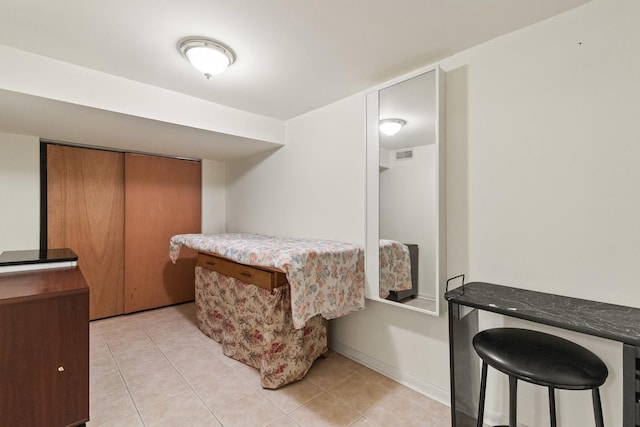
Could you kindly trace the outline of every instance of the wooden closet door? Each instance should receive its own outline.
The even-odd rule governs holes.
[[[86,279],[90,289],[90,320],[123,314],[124,287],[124,154],[120,153],[48,144],[47,150],[47,243],[49,248],[71,248],[78,256],[78,264]]]
[[[126,313],[194,300],[194,271],[197,253],[183,249],[180,258],[174,266],[169,259],[169,240],[173,235],[187,233],[201,233],[201,164],[198,162],[126,153],[125,158],[125,299],[124,309]]]

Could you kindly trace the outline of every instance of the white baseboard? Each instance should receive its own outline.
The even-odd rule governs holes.
[[[333,350],[374,370],[390,378],[399,383],[425,395],[430,398],[439,402],[450,407],[450,395],[449,391],[442,388],[409,375],[386,363],[371,357],[350,347],[340,343],[332,342],[330,346]]]
[[[388,364],[343,344],[336,342],[331,342],[329,347],[333,350],[375,371],[392,379],[397,382],[410,388],[432,399],[450,407],[450,391],[407,374]],[[484,417],[485,425],[489,425],[508,424],[508,418],[494,413],[490,411],[485,411]],[[459,410],[466,413],[474,413],[473,406],[470,402],[458,402]],[[519,426],[524,426],[518,423]]]

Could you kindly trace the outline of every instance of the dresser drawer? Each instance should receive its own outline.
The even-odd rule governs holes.
[[[255,285],[265,289],[270,290],[286,284],[287,280],[284,272],[242,264],[222,257],[200,252],[198,255],[197,265],[205,268],[239,280],[243,282]]]

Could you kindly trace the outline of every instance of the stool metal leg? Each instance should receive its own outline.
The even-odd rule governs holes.
[[[555,394],[555,390],[553,387],[549,387],[549,397],[550,419],[550,423],[551,427],[557,427],[556,414]]]
[[[509,376],[509,427],[516,427],[517,409],[517,378]]]
[[[486,390],[487,371],[488,367],[486,363],[483,361],[482,367],[481,382],[481,386],[479,402],[478,414],[477,423],[477,427],[483,427],[483,420],[485,400]]]
[[[592,391],[592,398],[593,402],[596,427],[604,427],[603,414],[601,405],[601,401],[599,392],[599,388],[594,388]]]

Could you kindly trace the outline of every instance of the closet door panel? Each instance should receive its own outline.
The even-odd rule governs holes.
[[[78,254],[78,264],[88,282],[90,290],[90,320],[123,314],[124,287],[124,154],[120,153],[48,144],[47,150],[47,243],[49,248],[69,247]]]
[[[194,300],[194,271],[197,253],[182,249],[180,260],[174,265],[169,260],[169,240],[173,235],[187,233],[201,233],[201,166],[199,162],[126,153],[125,158],[125,298],[124,310],[127,313]]]

